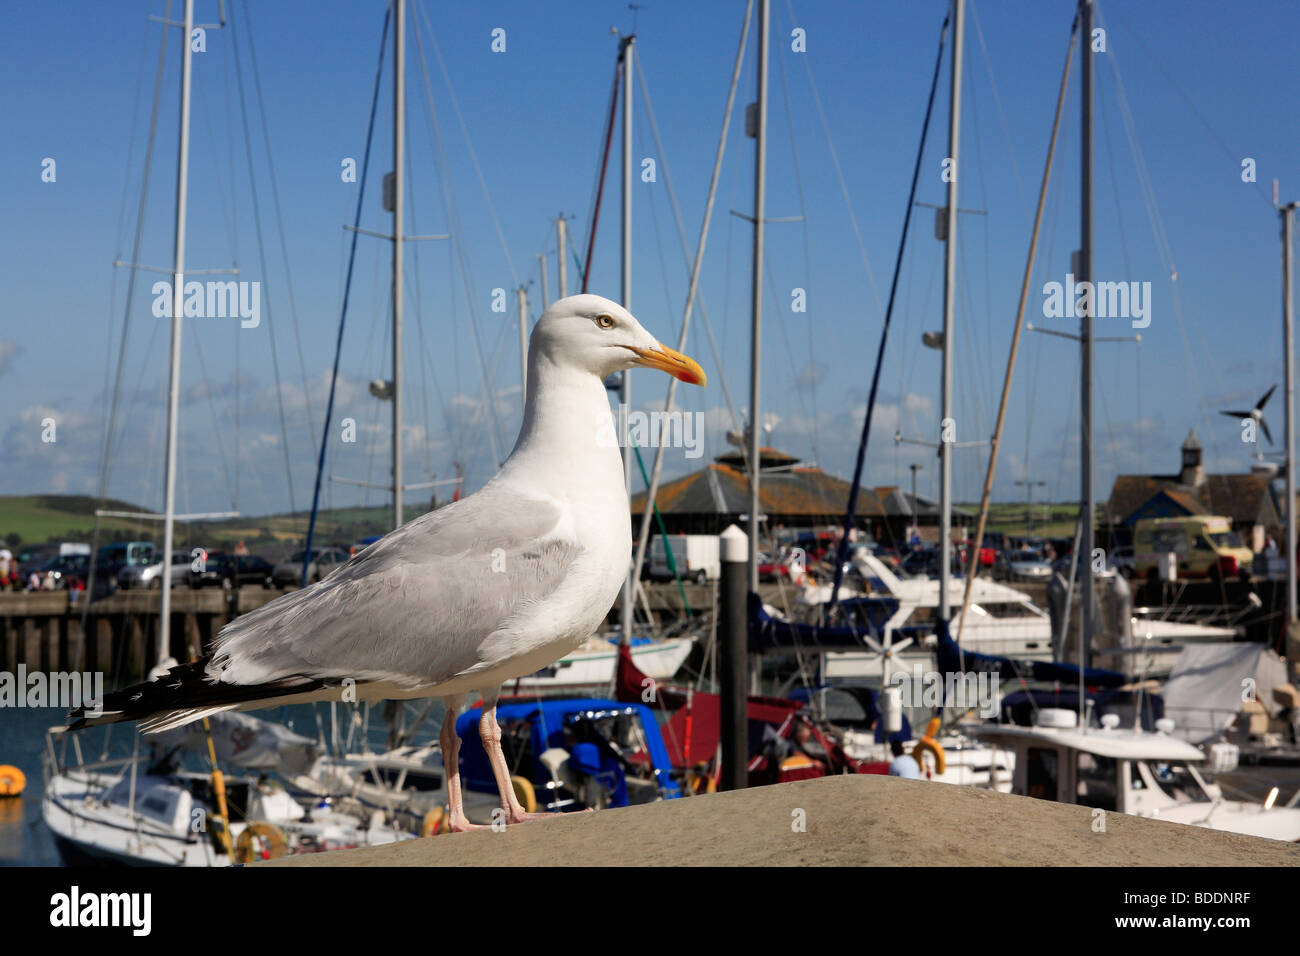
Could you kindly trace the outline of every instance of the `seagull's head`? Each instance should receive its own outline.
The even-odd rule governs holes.
[[[686,383],[704,386],[707,376],[696,361],[664,345],[644,329],[635,317],[617,303],[597,295],[581,294],[559,300],[550,305],[533,330],[530,349],[536,355],[558,365],[588,372],[602,379],[617,372],[638,367],[658,368]]]

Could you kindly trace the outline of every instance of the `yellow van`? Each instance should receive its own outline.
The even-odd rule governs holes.
[[[1134,536],[1135,575],[1152,578],[1158,576],[1160,556],[1169,553],[1176,554],[1178,576],[1183,578],[1208,577],[1215,580],[1236,577],[1247,578],[1254,555],[1250,548],[1243,545],[1231,527],[1231,519],[1219,516],[1190,516],[1186,517],[1140,519],[1136,525]]]

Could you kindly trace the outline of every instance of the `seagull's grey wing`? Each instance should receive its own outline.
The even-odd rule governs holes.
[[[549,502],[525,498],[490,486],[473,495],[414,520],[367,547],[344,566],[316,584],[276,600],[231,622],[219,633],[209,674],[232,684],[260,683],[292,676],[394,681],[406,687],[442,682],[484,662],[479,651],[485,639],[517,612],[554,593],[582,548],[556,532],[560,511]]]

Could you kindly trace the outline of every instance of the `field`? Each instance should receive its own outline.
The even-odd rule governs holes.
[[[1072,538],[1075,532],[1075,525],[1079,510],[1078,503],[1033,503],[1032,532],[1026,518],[1026,507],[1024,502],[1009,503],[992,503],[990,507],[987,531],[1017,535],[1031,534],[1041,538]],[[977,518],[979,510],[979,503],[958,505],[975,515],[971,520],[972,527]]]
[[[32,495],[28,496],[0,496],[0,537],[12,548],[52,541],[91,542],[98,500],[88,496],[62,495]],[[215,550],[231,547],[242,540],[252,551],[274,559],[301,545],[306,532],[309,513],[284,514],[176,524],[177,548],[200,546]],[[321,544],[349,545],[358,540],[390,530],[391,510],[381,506],[368,508],[343,508],[319,513],[315,539]],[[161,540],[161,521],[106,517],[99,519],[99,542],[104,543],[116,540]],[[148,510],[127,502],[108,499],[103,510],[141,512]],[[427,509],[423,504],[405,508],[407,521]]]
[[[97,500],[89,496],[63,495],[33,495],[25,496],[0,496],[0,537],[11,547],[55,541],[91,542]],[[252,551],[275,560],[302,544],[308,523],[307,511],[176,525],[177,548],[200,546],[215,550],[231,547],[242,541]],[[342,508],[322,511],[318,517],[316,542],[346,546],[364,538],[389,531],[392,517],[387,506]],[[1073,537],[1078,508],[1073,504],[1033,504],[1033,534],[1042,537]],[[161,523],[152,519],[100,518],[99,541],[128,540],[161,540]],[[991,505],[988,530],[1020,535],[1028,532],[1024,502]],[[148,510],[127,502],[108,500],[104,510],[140,512]],[[406,521],[427,510],[424,502],[405,508]],[[959,506],[977,514],[978,504]]]

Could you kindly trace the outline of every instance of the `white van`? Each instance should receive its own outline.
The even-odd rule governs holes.
[[[667,540],[671,546],[677,573],[682,579],[700,583],[720,577],[720,562],[719,537],[712,535],[679,535],[668,535]],[[656,535],[651,542],[649,577],[655,580],[672,580],[673,573],[668,564],[664,536]]]

